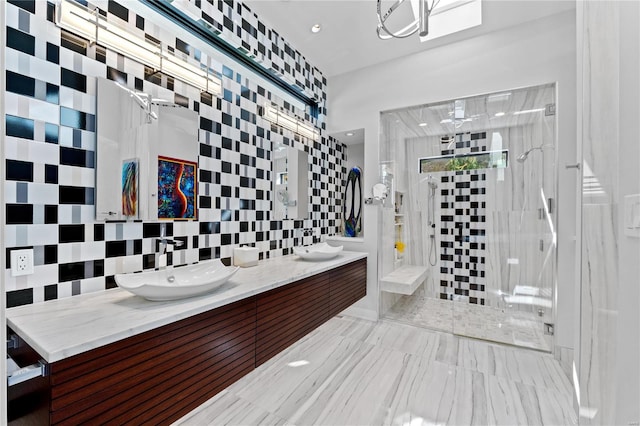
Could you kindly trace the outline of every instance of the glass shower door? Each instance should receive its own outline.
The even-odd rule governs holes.
[[[455,334],[547,351],[552,351],[553,293],[555,282],[555,116],[552,112],[555,99],[555,89],[553,84],[475,97],[456,101],[462,122],[456,130],[455,154],[459,170],[449,173],[447,201],[453,204],[451,229],[454,233],[452,243],[453,266],[444,277],[450,284],[450,293],[453,300],[453,330]]]

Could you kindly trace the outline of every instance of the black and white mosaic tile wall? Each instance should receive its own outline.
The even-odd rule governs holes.
[[[278,34],[276,30],[268,28],[261,22],[258,16],[245,5],[233,0],[216,1],[212,0],[189,0],[172,3],[175,7],[193,18],[248,55],[288,83],[297,87],[308,96],[322,101],[326,100],[326,79],[319,70],[306,61],[302,54],[293,47]],[[322,107],[320,114],[326,114]]]
[[[201,8],[201,17],[230,41],[237,43],[320,101],[320,116],[316,119],[279,98],[232,67],[220,63],[176,37],[181,30],[163,27],[127,9],[127,2],[95,1],[103,15],[142,37],[154,39],[170,49],[219,71],[224,91],[217,99],[170,77],[157,75],[141,64],[59,29],[53,22],[54,6],[51,2],[31,0],[9,0],[1,7],[6,7],[6,92],[5,179],[7,268],[4,272],[8,307],[114,288],[113,274],[155,268],[155,239],[161,234],[158,222],[95,222],[95,168],[100,166],[95,157],[95,87],[97,78],[107,78],[158,97],[167,98],[199,113],[199,221],[167,223],[167,234],[186,243],[170,255],[171,264],[178,265],[213,258],[230,259],[233,247],[244,244],[259,246],[262,258],[289,254],[294,245],[311,242],[323,234],[336,234],[340,228],[340,188],[344,179],[345,146],[324,135],[318,143],[271,126],[257,114],[258,107],[270,101],[324,128],[326,81],[321,74],[237,1],[196,1],[188,6]],[[306,220],[271,221],[271,150],[273,143],[283,143],[309,152],[310,214]],[[35,274],[12,278],[9,251],[19,248],[34,248]],[[300,228],[313,228],[313,235],[303,237]]]
[[[463,301],[473,304],[485,305],[485,287],[486,283],[485,272],[486,250],[486,170],[446,172],[440,178],[441,203],[440,208],[440,299]],[[455,144],[449,149],[443,149],[441,155],[455,154],[460,155],[487,150],[486,133],[467,133],[455,134]]]

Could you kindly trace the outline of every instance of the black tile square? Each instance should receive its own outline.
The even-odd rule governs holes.
[[[105,277],[105,290],[114,289],[112,288],[117,288],[118,286],[113,275],[112,275]]]
[[[44,300],[46,301],[50,300],[54,300],[58,298],[58,288],[57,284],[52,284],[54,285],[48,285],[44,287]]]
[[[31,13],[31,14],[35,14],[35,4],[36,4],[35,0],[7,0],[7,3],[12,4],[18,7]]]
[[[46,45],[46,60],[53,63],[58,64],[59,64],[59,46],[55,45],[51,43],[47,42]]]
[[[29,224],[33,224],[33,205],[29,204],[6,204],[6,224],[8,225]]]
[[[104,224],[94,224],[94,241],[104,241],[105,238],[104,233]]]
[[[65,68],[61,68],[61,76],[60,81],[62,86],[68,87],[82,92],[86,92],[87,84],[87,78],[85,75],[77,73],[71,70]]]
[[[27,139],[33,140],[34,136],[34,121],[26,118],[14,116],[6,114],[5,118],[6,130],[6,136],[12,136]]]
[[[71,224],[69,225],[59,225],[58,229],[59,233],[59,243],[85,242],[85,224]]]
[[[64,204],[89,205],[93,204],[94,196],[93,198],[94,188],[77,187],[69,186],[59,186],[59,204]]]
[[[44,264],[53,264],[57,263],[58,259],[58,246],[56,245],[45,245],[44,248]]]
[[[116,257],[127,256],[126,249],[126,241],[106,241],[106,258]]]
[[[143,226],[143,238],[145,238],[160,237],[161,225],[160,223],[144,223]]]
[[[129,10],[125,7],[118,3],[112,0],[108,0],[108,11],[109,13],[114,15],[125,21],[128,21]]]
[[[58,166],[45,164],[45,183],[57,184],[58,182]]]
[[[80,280],[85,278],[85,262],[72,262],[58,265],[58,282],[66,282],[71,281]]]
[[[7,70],[6,73],[6,78],[5,82],[6,86],[6,90],[9,92],[31,97],[35,97],[35,79],[30,77]]]
[[[35,53],[35,37],[23,32],[16,29],[10,27],[6,27],[7,32],[6,33],[6,43],[7,47],[18,50],[29,55],[33,56]]]
[[[58,205],[45,205],[44,208],[44,220],[45,224],[56,224],[58,221]]]
[[[65,147],[60,146],[60,164],[65,165],[81,167],[87,167],[87,151],[80,149]]]
[[[29,288],[26,289],[11,291],[6,292],[6,307],[9,308],[33,303],[33,288]]]
[[[6,180],[19,181],[33,182],[33,163],[29,162],[15,160],[11,160],[7,159],[6,162],[6,172],[5,174]]]

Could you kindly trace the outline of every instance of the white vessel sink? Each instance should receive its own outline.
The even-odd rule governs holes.
[[[335,257],[343,250],[343,246],[339,246],[335,247],[331,246],[326,243],[319,243],[312,245],[308,246],[296,247],[293,248],[294,253],[304,260],[326,260],[331,259]]]
[[[223,285],[240,267],[227,267],[218,258],[191,265],[161,270],[156,270],[139,273],[116,274],[114,278],[117,284],[123,289],[152,301],[161,301],[181,299],[209,293]]]

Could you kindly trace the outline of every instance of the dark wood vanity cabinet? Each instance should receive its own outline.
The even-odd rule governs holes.
[[[49,364],[49,376],[39,379],[39,390],[30,401],[30,395],[17,395],[19,388],[9,388],[9,411],[27,416],[19,411],[31,402],[42,402],[43,388],[49,408],[48,424],[168,424],[180,418],[362,297],[366,295],[366,258],[239,301]],[[44,417],[41,410],[36,424],[47,423],[46,408]],[[13,422],[21,425],[20,417]]]

